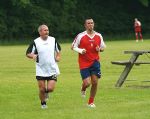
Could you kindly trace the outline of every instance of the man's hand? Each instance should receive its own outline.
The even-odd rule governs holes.
[[[99,52],[100,50],[100,48],[97,44],[96,49],[96,51]]]
[[[82,54],[85,54],[86,52],[86,50],[84,49],[82,49]]]
[[[104,50],[104,48],[100,48],[99,46],[96,46],[96,51],[99,52],[103,52]]]
[[[37,59],[37,55],[35,54],[33,54],[32,58],[35,62]]]
[[[104,50],[104,48],[100,48],[100,52],[103,52]]]
[[[61,56],[60,52],[58,53],[57,53],[55,58],[56,62],[59,62],[61,58]]]
[[[30,53],[26,55],[27,57],[34,60],[35,62],[37,60],[37,56],[39,55],[36,54]]]

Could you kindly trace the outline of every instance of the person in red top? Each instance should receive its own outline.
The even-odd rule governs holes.
[[[136,17],[135,19],[134,26],[136,39],[136,42],[138,42],[138,34],[140,37],[140,39],[143,43],[143,39],[141,31],[141,23]]]
[[[85,29],[87,29],[83,32],[78,34],[74,40],[72,44],[72,50],[73,50],[79,53],[78,64],[79,62],[80,73],[82,78],[83,84],[82,82],[81,93],[82,97],[85,97],[86,91],[86,87],[87,89],[90,85],[91,84],[90,96],[88,102],[88,106],[91,107],[96,107],[94,103],[94,99],[97,91],[98,82],[98,78],[102,77],[101,76],[100,65],[99,59],[100,61],[99,52],[104,51],[104,49],[106,46],[103,40],[103,38],[101,34],[95,31],[94,30],[94,23],[93,19],[89,18],[85,20]]]

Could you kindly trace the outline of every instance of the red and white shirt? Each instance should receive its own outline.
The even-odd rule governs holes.
[[[141,25],[140,21],[136,21],[134,24],[135,32],[141,32]]]
[[[96,60],[98,61],[100,59],[99,54],[100,53],[96,51],[96,47],[99,46],[101,48],[105,48],[106,46],[103,40],[103,38],[101,34],[94,31],[95,33],[93,37],[92,35],[92,37],[88,35],[86,31],[83,32],[77,35],[72,44],[72,48],[73,48],[77,47],[81,49],[85,49],[86,51],[86,53],[84,54],[80,54],[79,52],[79,58],[78,60],[80,69],[82,69],[90,67],[94,62]]]

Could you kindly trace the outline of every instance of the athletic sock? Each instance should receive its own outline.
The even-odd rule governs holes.
[[[88,104],[90,104],[94,102],[94,97],[90,97],[89,100]]]
[[[41,101],[41,105],[46,105],[46,102],[45,101]]]
[[[46,89],[45,88],[45,93],[49,93],[50,92]]]

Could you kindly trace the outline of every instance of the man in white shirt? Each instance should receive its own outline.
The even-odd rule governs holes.
[[[38,82],[39,92],[39,97],[41,101],[41,107],[42,109],[47,108],[46,101],[48,98],[48,93],[53,92],[57,81],[57,75],[59,75],[60,74],[59,69],[57,63],[58,62],[60,61],[60,54],[61,48],[57,41],[56,41],[54,37],[49,36],[49,30],[47,26],[45,25],[40,25],[38,29],[38,30],[40,37],[36,38],[33,42],[34,43],[31,43],[26,52],[26,56],[29,58],[34,60],[35,62],[36,60],[36,78]],[[46,82],[47,80],[47,84],[46,86]]]

